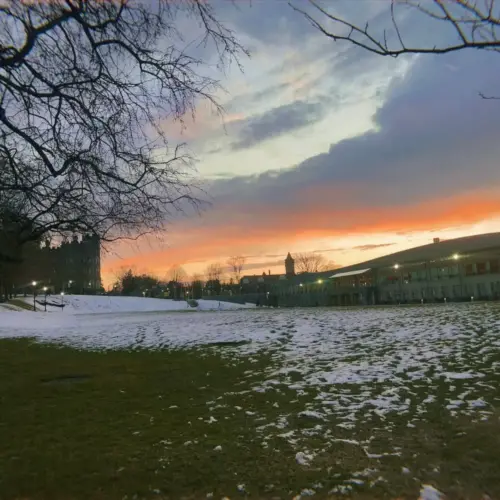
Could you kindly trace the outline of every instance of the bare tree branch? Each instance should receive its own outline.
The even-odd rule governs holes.
[[[313,15],[290,2],[289,5],[308,20],[312,26],[331,39],[336,42],[340,41],[347,42],[381,56],[397,57],[404,54],[443,54],[463,50],[468,48],[500,51],[500,41],[497,36],[495,28],[500,26],[500,15],[495,5],[495,0],[485,0],[483,5],[476,1],[470,0],[434,0],[427,2],[423,2],[411,0],[391,0],[391,14],[392,26],[396,34],[396,43],[389,44],[385,29],[382,37],[376,37],[369,29],[368,23],[363,27],[336,16],[321,6],[314,0],[307,0],[317,15]],[[457,34],[457,41],[440,46],[418,46],[410,47],[404,44],[400,28],[396,20],[395,9],[399,6],[408,7],[436,20],[451,24]],[[333,24],[332,28],[327,28],[326,23]]]
[[[307,252],[294,255],[296,270],[299,273],[314,273],[330,269],[331,263],[326,261],[325,257],[321,254],[314,252]]]
[[[199,210],[203,205],[204,194],[195,177],[192,159],[183,146],[170,142],[165,131],[165,121],[182,122],[186,114],[194,114],[198,101],[206,99],[222,112],[213,95],[221,88],[218,81],[205,75],[201,69],[205,61],[187,51],[176,25],[180,16],[192,17],[200,27],[203,45],[211,44],[217,53],[221,70],[246,52],[232,33],[219,22],[212,7],[206,0],[171,2],[166,0],[136,1],[65,0],[50,2],[8,2],[0,7],[0,211],[6,224],[0,230],[19,234],[19,242],[26,238],[33,240],[46,234],[63,236],[72,232],[92,233],[107,241],[161,231],[170,218],[187,210]]]
[[[246,257],[242,256],[231,256],[226,262],[229,268],[232,277],[237,284],[240,281],[241,275],[244,265],[246,261]]]

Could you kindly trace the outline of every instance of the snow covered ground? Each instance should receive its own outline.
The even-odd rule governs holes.
[[[67,308],[48,313],[0,311],[0,337],[35,336],[41,341],[55,340],[86,348],[178,348],[225,343],[224,352],[231,356],[247,356],[265,352],[271,354],[275,363],[255,390],[271,391],[283,384],[299,394],[312,388],[318,391],[316,402],[305,408],[320,420],[334,414],[342,420],[341,426],[348,429],[374,412],[382,418],[389,413],[408,414],[410,426],[437,397],[441,386],[446,383],[452,389],[445,405],[451,415],[476,414],[487,419],[490,403],[481,398],[487,385],[485,377],[500,370],[500,362],[490,362],[500,351],[500,308],[499,304],[359,309],[323,309],[237,310],[243,306],[221,302],[221,311],[208,311],[219,308],[219,302],[199,301],[199,310],[206,311],[202,314],[165,314],[165,311],[190,310],[185,302],[151,299],[111,297],[71,296],[64,299],[68,302]],[[408,385],[420,382],[430,383],[427,393],[418,401],[408,395]]]
[[[64,313],[75,314],[113,313],[122,312],[128,313],[135,312],[146,312],[175,311],[189,309],[193,310],[185,301],[176,301],[163,299],[136,297],[108,296],[76,295],[67,295],[63,297],[57,295],[47,297],[47,301],[53,303],[60,304],[64,303]],[[222,302],[203,300],[198,300],[198,306],[195,310],[230,310],[256,307],[252,304],[245,305],[226,302]],[[48,306],[48,312],[61,312],[61,308]],[[33,303],[33,297],[20,298],[30,305]],[[43,310],[43,306],[37,305],[38,309]],[[43,295],[36,298],[43,301]]]
[[[383,447],[377,439],[388,434],[395,425],[407,427],[410,433],[425,422],[427,413],[439,406],[446,418],[466,417],[474,422],[485,421],[492,417],[500,401],[496,383],[500,369],[500,304],[453,304],[433,306],[351,309],[298,309],[213,311],[200,314],[166,314],[162,312],[146,312],[156,308],[145,300],[142,312],[128,312],[139,306],[126,307],[110,298],[108,305],[92,306],[94,298],[74,297],[70,309],[44,314],[0,312],[0,337],[34,336],[42,341],[55,340],[86,348],[184,348],[199,346],[216,349],[235,362],[239,356],[257,360],[264,352],[273,362],[266,368],[247,372],[252,381],[251,391],[267,394],[271,405],[275,394],[292,393],[291,398],[302,406],[295,415],[284,412],[272,421],[258,411],[246,412],[257,424],[257,439],[261,439],[264,449],[271,439],[286,439],[304,463],[313,464],[315,455],[331,446],[352,446],[372,460],[401,455],[401,443],[385,439]],[[363,471],[353,471],[352,481],[376,481],[376,475],[367,480]],[[187,304],[161,301],[167,311]],[[303,428],[292,424],[297,418],[309,420],[312,424]],[[317,438],[317,449],[305,449],[303,444]],[[199,308],[218,307],[218,303],[201,303]],[[130,299],[131,304],[139,303],[142,299]],[[238,307],[224,304],[222,309]],[[106,310],[108,314],[94,314]]]

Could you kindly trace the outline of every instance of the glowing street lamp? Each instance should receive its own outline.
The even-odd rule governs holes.
[[[32,281],[33,291],[33,306],[35,312],[36,310],[36,287],[37,283],[36,281]]]
[[[63,291],[60,292],[61,300],[61,305],[64,305],[64,298],[65,292]]]
[[[459,258],[459,256],[456,252],[453,256],[454,261],[455,260],[458,260]]]
[[[399,269],[400,265],[399,267],[399,264],[395,264],[394,267],[394,269],[397,269],[395,270]]]
[[[44,310],[46,313],[47,309],[47,293],[48,289],[47,286],[44,286],[43,289],[45,295],[44,300],[45,298],[44,303]]]
[[[321,280],[320,278],[317,282],[318,284],[322,284],[323,282],[322,278]]]

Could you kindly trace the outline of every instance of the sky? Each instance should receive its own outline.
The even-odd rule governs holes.
[[[121,268],[128,267],[164,278],[172,266],[182,265],[189,274],[202,273],[209,263],[224,262],[233,254],[247,257],[245,274],[283,273],[285,254],[308,251],[320,252],[339,267],[430,242],[435,236],[444,239],[500,230],[500,124],[499,101],[481,99],[478,94],[494,95],[500,84],[500,53],[469,50],[441,56],[411,56],[394,59],[380,57],[348,43],[336,43],[316,30],[284,1],[218,1],[215,6],[219,17],[251,52],[251,58],[241,57],[243,72],[234,65],[220,78],[224,89],[216,95],[226,112],[222,119],[204,102],[200,102],[194,120],[186,119],[185,126],[164,122],[172,143],[185,142],[196,158],[196,167],[208,204],[201,214],[189,214],[168,224],[164,233],[107,247],[103,257],[102,279],[107,288]],[[406,44],[439,44],[453,39],[453,31],[409,10],[397,13]],[[338,15],[363,24],[368,20],[376,34],[388,25],[387,3],[376,0],[323,2]],[[309,8],[306,0],[295,0],[296,7]]]

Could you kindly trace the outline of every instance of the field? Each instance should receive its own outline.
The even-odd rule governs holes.
[[[39,315],[40,321],[27,321],[36,314],[7,312],[0,314],[0,390],[0,498],[262,498],[417,498],[424,485],[432,485],[449,498],[500,498],[500,304],[450,304],[437,306],[351,309],[256,310],[184,313],[84,314],[77,316]],[[431,500],[433,491],[427,486],[423,495]]]

